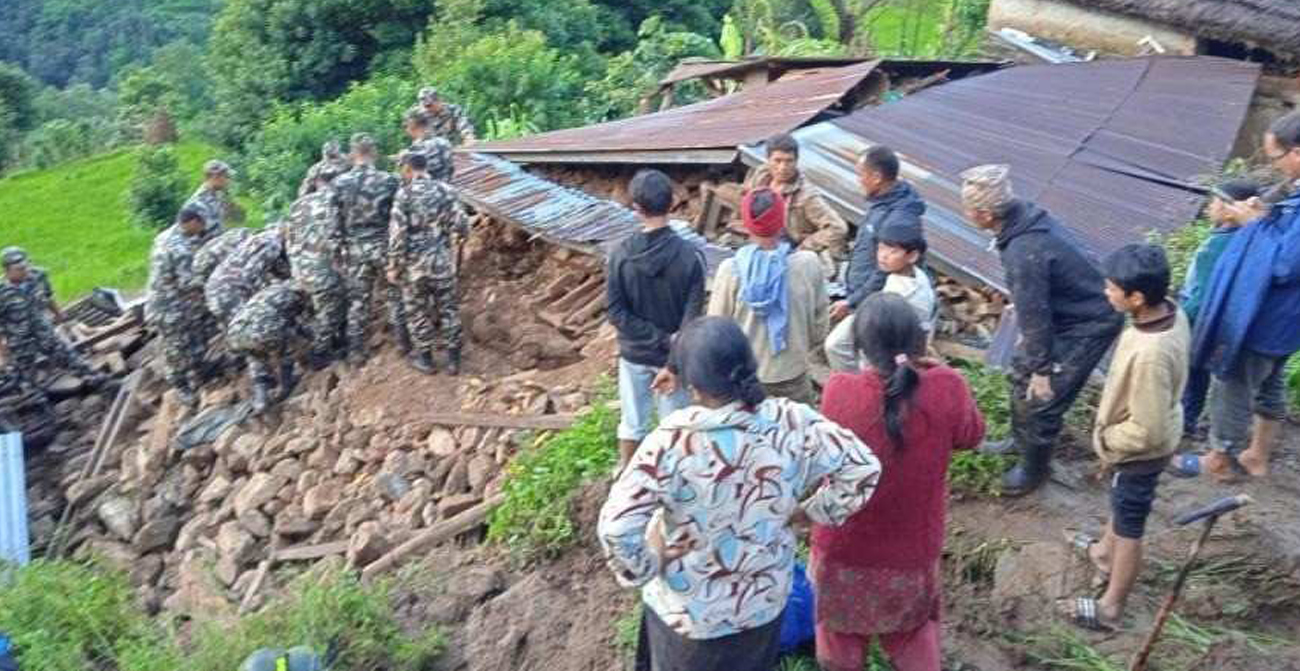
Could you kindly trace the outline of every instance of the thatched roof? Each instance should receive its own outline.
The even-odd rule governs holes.
[[[1224,41],[1248,43],[1262,47],[1290,60],[1300,60],[1300,1],[1294,0],[1067,0],[1073,4],[1141,17],[1179,28],[1200,37]]]

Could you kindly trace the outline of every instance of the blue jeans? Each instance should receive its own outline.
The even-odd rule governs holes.
[[[1199,421],[1205,410],[1206,402],[1213,378],[1212,374],[1208,369],[1198,368],[1191,368],[1182,402],[1184,413],[1184,425],[1186,434],[1192,434],[1196,432]]]
[[[621,417],[617,433],[618,440],[639,441],[649,434],[656,418],[661,419],[674,411],[689,406],[690,398],[684,387],[679,386],[678,390],[668,395],[657,394],[651,390],[651,384],[660,367],[635,364],[620,357],[618,368],[618,385]],[[656,416],[652,416],[652,411],[658,412]]]

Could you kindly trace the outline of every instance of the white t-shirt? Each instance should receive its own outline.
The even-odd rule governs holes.
[[[913,275],[909,277],[901,274],[890,274],[881,292],[896,294],[904,298],[915,310],[925,331],[932,334],[934,330],[937,307],[937,300],[930,277],[920,267],[913,268]]]

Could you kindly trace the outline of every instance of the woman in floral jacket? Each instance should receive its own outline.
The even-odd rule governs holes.
[[[783,399],[766,399],[758,378],[754,355],[740,327],[730,318],[710,317],[694,321],[678,336],[668,368],[693,393],[694,405],[667,416],[643,443],[613,486],[601,513],[598,534],[620,583],[641,588],[645,607],[637,656],[655,671],[770,671],[776,664],[781,616],[790,592],[796,542],[792,527],[810,520],[822,525],[839,525],[870,499],[881,470],[868,446],[806,405]]]

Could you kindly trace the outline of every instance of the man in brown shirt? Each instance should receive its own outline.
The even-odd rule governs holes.
[[[812,252],[818,255],[829,277],[833,275],[838,264],[847,258],[848,225],[829,205],[816,187],[808,183],[798,168],[799,144],[791,135],[783,133],[766,140],[767,162],[750,173],[744,184],[745,192],[764,187],[771,188],[782,196],[786,204],[786,235],[799,250]]]

